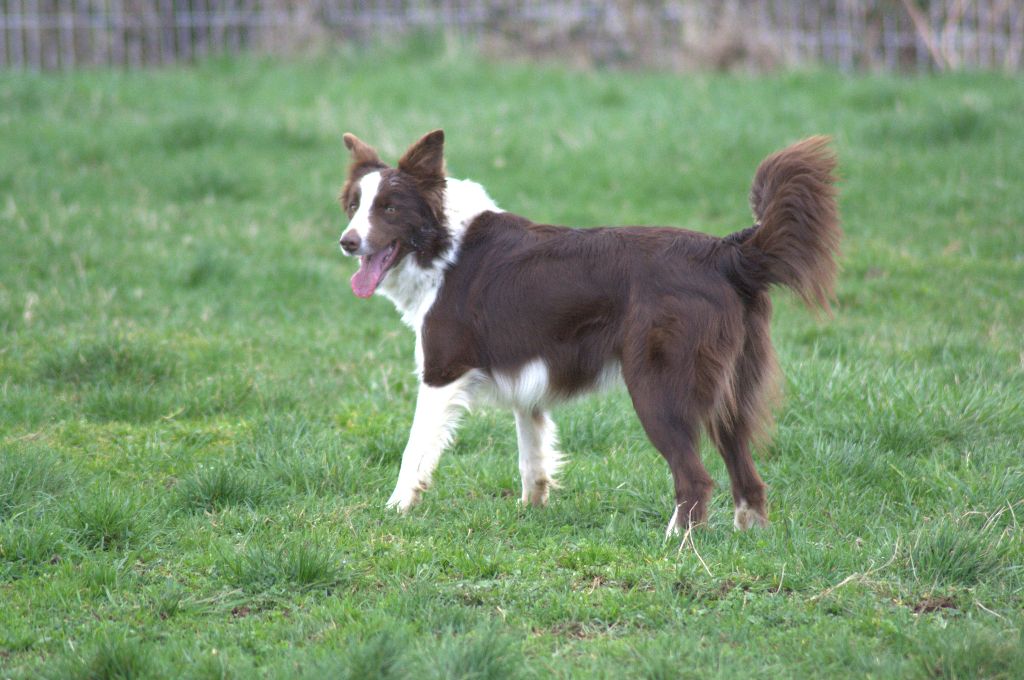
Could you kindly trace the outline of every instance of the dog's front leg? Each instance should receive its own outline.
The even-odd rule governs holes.
[[[555,426],[548,413],[538,408],[524,410],[517,408],[515,414],[519,453],[519,462],[522,484],[521,502],[539,506],[546,505],[550,488],[557,486],[555,476],[562,462],[562,455],[556,450],[557,438]]]
[[[403,454],[397,483],[394,491],[387,502],[387,506],[396,508],[400,512],[404,512],[419,501],[421,493],[429,487],[433,472],[443,451],[451,441],[463,410],[471,406],[470,388],[473,377],[468,374],[447,385],[440,387],[433,387],[420,383],[415,413],[408,441]]]

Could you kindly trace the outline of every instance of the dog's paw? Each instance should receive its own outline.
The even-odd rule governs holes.
[[[533,481],[532,483],[524,484],[521,499],[521,504],[524,505],[530,504],[534,507],[542,507],[547,505],[550,489],[553,485],[552,481],[546,478]]]
[[[396,488],[386,503],[386,507],[397,510],[401,514],[405,513],[420,500],[421,490],[417,488]]]
[[[734,518],[734,526],[736,530],[744,531],[756,526],[762,528],[767,526],[768,522],[766,517],[762,510],[758,510],[750,506],[745,500],[743,500],[735,507]]]
[[[683,505],[676,505],[665,531],[665,542],[673,537],[677,537],[684,534],[690,530],[703,528],[707,528],[707,520],[704,511],[699,514],[700,519],[695,519],[692,512],[684,512]]]

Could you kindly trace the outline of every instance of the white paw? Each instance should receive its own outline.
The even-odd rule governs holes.
[[[749,529],[754,526],[763,527],[767,527],[767,519],[762,515],[749,506],[745,499],[741,499],[740,503],[735,507],[734,518],[734,525],[735,529],[743,531]]]
[[[398,486],[394,491],[387,501],[386,507],[395,509],[400,513],[404,514],[414,505],[419,502],[421,491],[418,487]]]
[[[528,483],[524,483],[522,492],[521,501],[523,505],[529,504],[535,507],[545,506],[548,501],[550,489],[553,485],[551,481],[547,479],[541,479]]]

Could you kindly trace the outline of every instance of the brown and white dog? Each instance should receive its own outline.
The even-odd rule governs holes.
[[[739,530],[766,523],[765,486],[753,465],[750,442],[766,433],[779,376],[768,330],[772,306],[767,292],[774,283],[790,287],[808,304],[828,308],[836,273],[836,257],[841,237],[832,175],[836,162],[823,136],[806,139],[766,158],[756,172],[750,197],[756,224],[723,238],[675,228],[632,227],[577,229],[537,224],[498,208],[478,183],[446,177],[441,129],[412,144],[393,169],[381,161],[376,151],[353,135],[343,136],[353,159],[340,198],[351,222],[339,241],[345,254],[360,257],[360,267],[350,281],[355,295],[364,298],[378,292],[391,299],[416,335],[415,356],[420,382],[413,424],[389,505],[403,512],[419,500],[464,410],[484,399],[512,408],[516,420],[523,503],[545,505],[561,461],[549,409],[558,402],[622,379],[649,439],[668,462],[674,480],[675,502],[668,533],[705,521],[712,482],[699,457],[699,434],[704,426],[726,462],[735,505],[734,524]]]

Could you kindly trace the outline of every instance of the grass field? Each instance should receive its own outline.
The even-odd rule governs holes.
[[[685,677],[1018,677],[1024,665],[1024,143],[1024,80],[974,75],[903,79],[806,73],[765,77],[582,73],[551,67],[485,64],[457,54],[429,53],[331,57],[288,64],[253,59],[142,73],[0,75],[0,677],[346,677],[350,678]],[[668,468],[643,435],[624,393],[611,393],[555,411],[569,463],[547,509],[521,508],[512,416],[486,409],[469,418],[420,506],[405,518],[385,511],[415,401],[411,337],[386,299],[359,301],[347,287],[354,266],[336,248],[345,221],[334,200],[347,162],[340,134],[351,129],[392,159],[433,126],[447,129],[449,172],[483,182],[501,206],[537,219],[576,225],[619,223],[674,224],[722,234],[750,225],[745,193],[760,157],[810,133],[833,133],[841,160],[845,258],[834,319],[817,319],[779,292],[773,334],[787,382],[774,443],[758,456],[770,492],[771,527],[749,533],[733,532],[727,475],[712,447],[703,448],[717,487],[709,527],[695,534],[694,548],[661,539],[672,506]]]

